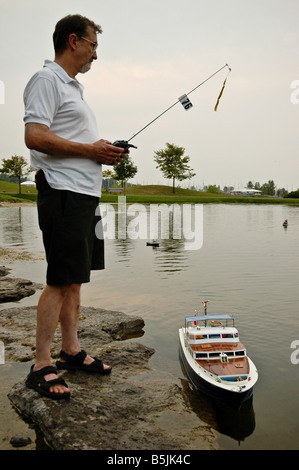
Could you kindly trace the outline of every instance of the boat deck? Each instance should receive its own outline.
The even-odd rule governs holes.
[[[247,357],[243,357],[239,358],[229,358],[229,361],[226,363],[222,363],[220,359],[216,359],[210,360],[208,359],[204,360],[200,360],[196,359],[197,363],[209,372],[218,376],[226,376],[224,375],[230,376],[241,375],[239,376],[245,375],[249,373],[249,363]]]
[[[223,363],[220,358],[214,359],[215,358],[205,359],[196,359],[197,363],[209,372],[218,376],[226,376],[245,375],[249,373],[249,362],[246,356],[229,357],[227,363]],[[235,343],[214,343],[192,344],[190,345],[193,351],[200,352],[211,352],[215,351],[219,352],[223,351],[224,352],[245,350],[244,345],[240,342]]]

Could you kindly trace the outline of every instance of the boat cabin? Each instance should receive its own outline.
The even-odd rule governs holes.
[[[228,315],[205,315],[201,316],[193,316],[185,318],[185,332],[190,344],[195,344],[208,341],[209,342],[239,342],[239,337],[238,330],[234,326],[234,318]]]
[[[240,341],[238,331],[234,324],[234,318],[226,314],[219,315],[207,314],[205,304],[205,315],[197,315],[185,317],[185,327],[180,329],[180,342],[184,358],[187,365],[192,372],[192,376],[202,383],[202,380],[214,384],[215,382],[223,387],[234,387],[230,389],[235,391],[236,387],[235,382],[242,382],[238,387],[238,392],[244,390],[252,378],[250,361],[247,355],[245,347]]]

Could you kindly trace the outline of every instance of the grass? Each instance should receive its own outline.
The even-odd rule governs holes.
[[[243,204],[247,203],[262,204],[282,204],[299,205],[299,199],[274,198],[270,197],[252,196],[253,197],[237,196],[220,193],[211,193],[189,189],[177,188],[175,194],[173,194],[171,186],[155,185],[140,185],[126,188],[126,199],[128,203],[158,204],[165,203],[234,203]],[[118,198],[118,195],[108,194],[104,190],[101,199],[102,202],[117,202]]]
[[[28,201],[35,202],[37,198],[37,191],[34,187],[22,186],[22,195],[19,194],[19,187],[18,183],[11,183],[6,181],[0,180],[0,202],[9,202],[13,203],[28,202]]]
[[[175,194],[173,194],[171,186],[157,185],[138,185],[126,189],[126,199],[127,203],[153,204],[160,204],[164,203],[168,204],[179,203],[232,203],[243,204],[247,203],[256,204],[286,204],[299,206],[299,199],[277,198],[255,196],[251,197],[239,196],[224,194],[211,193],[180,188],[176,188]],[[22,193],[20,196],[18,193],[19,188],[17,183],[12,183],[0,180],[0,202],[9,202],[13,203],[28,202],[35,202],[37,198],[37,190],[33,187],[22,186]],[[102,203],[110,202],[115,203],[118,201],[118,195],[108,193],[104,189],[101,199]]]

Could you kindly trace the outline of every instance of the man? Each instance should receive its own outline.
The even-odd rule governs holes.
[[[90,69],[93,61],[97,59],[97,34],[102,32],[101,27],[81,15],[68,15],[57,23],[53,36],[55,55],[54,62],[46,61],[43,69],[35,74],[28,83],[24,92],[25,116],[25,143],[30,150],[32,166],[37,169],[38,206],[39,225],[42,231],[47,261],[47,283],[38,303],[37,314],[36,347],[36,360],[26,380],[26,386],[54,399],[70,397],[70,392],[65,381],[57,376],[56,369],[51,366],[50,347],[59,320],[61,326],[62,344],[60,358],[56,363],[57,368],[73,370],[79,368],[93,372],[108,373],[112,370],[101,361],[88,356],[80,347],[77,335],[77,330],[80,302],[80,288],[82,283],[89,282],[90,269],[104,269],[103,241],[95,238],[95,226],[98,221],[95,214],[101,192],[102,164],[115,165],[125,157],[124,149],[114,146],[106,140],[100,139],[94,116],[84,99],[82,86],[75,77],[79,72],[84,73]]]

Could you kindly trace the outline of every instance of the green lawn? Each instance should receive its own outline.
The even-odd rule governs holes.
[[[174,195],[171,186],[155,185],[138,185],[126,189],[126,197],[127,203],[155,204],[168,203],[240,203],[273,204],[287,204],[299,206],[299,199],[276,198],[262,197],[258,196],[250,197],[211,193],[204,192],[187,189],[177,188]],[[20,196],[18,193],[19,188],[17,183],[11,183],[0,180],[0,202],[21,202],[36,201],[37,195],[37,190],[33,187],[22,186],[22,193]],[[118,195],[109,193],[105,190],[103,190],[101,202],[118,202]]]
[[[19,195],[19,185],[16,183],[11,183],[6,181],[0,180],[0,202],[17,202],[36,201],[37,195],[37,191],[34,187],[22,186],[21,189],[22,193],[23,194]]]
[[[220,193],[220,194],[193,190],[189,189],[176,188],[175,194],[173,194],[171,186],[155,185],[140,185],[126,188],[126,199],[128,203],[158,203],[156,204],[165,203],[240,203],[275,204],[284,204],[299,205],[299,199],[294,199],[276,198],[256,196],[249,197],[232,195]],[[117,202],[118,196],[103,191],[101,202]]]

